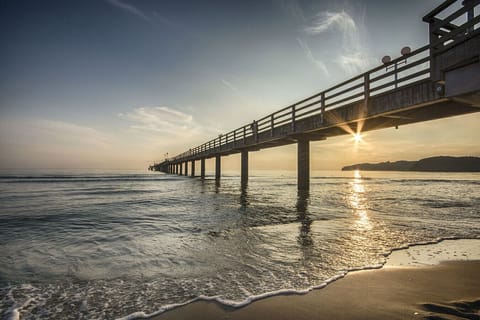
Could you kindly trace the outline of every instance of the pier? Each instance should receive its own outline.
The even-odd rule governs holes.
[[[480,28],[479,0],[447,0],[423,17],[423,21],[429,24],[429,44],[412,51],[407,47],[403,49],[400,57],[393,59],[384,56],[383,64],[368,71],[281,109],[193,148],[149,167],[153,170],[188,176],[189,170],[192,177],[197,175],[195,164],[198,160],[200,164],[200,177],[205,179],[205,159],[215,158],[215,179],[221,179],[221,157],[241,153],[241,182],[243,186],[248,183],[249,153],[268,148],[297,143],[297,181],[299,190],[308,190],[310,182],[310,142],[322,140],[335,136],[358,133],[471,113],[480,111]]]

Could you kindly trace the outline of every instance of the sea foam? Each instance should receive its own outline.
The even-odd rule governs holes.
[[[214,301],[226,307],[235,308],[241,308],[250,304],[255,301],[275,296],[284,295],[303,295],[315,290],[322,289],[334,282],[345,277],[348,273],[368,270],[379,269],[385,267],[418,266],[434,265],[444,261],[475,260],[480,260],[480,238],[473,239],[439,238],[432,241],[427,241],[409,244],[389,251],[384,253],[385,259],[383,263],[350,269],[342,272],[335,276],[330,278],[318,285],[299,290],[297,289],[282,289],[249,296],[245,300],[238,301],[223,299],[219,296],[199,296],[183,303],[172,304],[163,306],[158,310],[150,314],[143,312],[136,312],[124,317],[116,319],[119,320],[126,320],[143,319],[158,315],[170,310],[187,305],[194,302],[201,301]]]

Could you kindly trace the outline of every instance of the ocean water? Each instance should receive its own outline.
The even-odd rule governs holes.
[[[351,270],[381,266],[391,250],[414,244],[453,238],[480,238],[480,174],[467,173],[313,172],[310,193],[297,193],[294,173],[253,172],[247,188],[241,189],[239,175],[224,175],[219,184],[209,175],[206,180],[147,172],[35,172],[0,173],[0,319],[114,319],[152,314],[198,298],[214,299],[233,306],[240,306],[262,296],[283,292],[303,292],[320,287]]]

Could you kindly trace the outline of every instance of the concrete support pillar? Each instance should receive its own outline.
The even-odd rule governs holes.
[[[202,158],[200,161],[200,175],[201,179],[204,179],[205,177],[205,158]]]
[[[242,150],[241,153],[241,185],[244,186],[248,184],[248,150]]]
[[[185,164],[185,176],[188,176],[188,161],[186,161]]]
[[[309,154],[310,149],[309,140],[305,139],[302,139],[297,141],[297,180],[298,190],[304,191],[309,190],[310,171],[309,169],[310,159]]]
[[[179,175],[183,175],[183,164],[181,161],[179,164]]]
[[[215,176],[216,180],[219,180],[221,176],[221,157],[220,155],[216,155],[215,160]]]
[[[195,160],[192,160],[191,165],[191,176],[194,177],[195,177]]]
[[[177,174],[178,176],[179,172],[179,164],[177,164],[179,163],[175,164],[175,174]]]

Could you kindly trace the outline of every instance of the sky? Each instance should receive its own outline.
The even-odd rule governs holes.
[[[428,43],[428,27],[420,18],[443,1],[434,0],[374,1],[289,1],[285,0],[241,1],[70,0],[65,1],[2,0],[0,4],[0,150],[0,169],[145,169],[155,161],[161,161],[166,153],[173,156],[279,109],[378,65],[384,55],[399,56],[400,49],[407,45],[414,49]],[[480,115],[474,114],[365,133],[361,144],[355,144],[349,135],[311,143],[311,167],[315,170],[329,170],[353,163],[406,159],[413,160],[436,155],[480,155],[477,131]],[[296,165],[296,145],[252,152],[250,162],[253,169],[294,169]],[[229,156],[224,159],[225,169],[239,168],[238,156]]]

